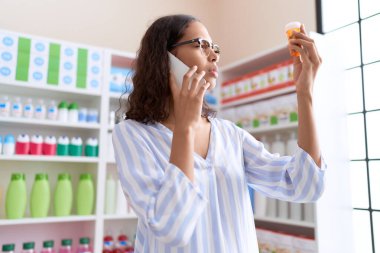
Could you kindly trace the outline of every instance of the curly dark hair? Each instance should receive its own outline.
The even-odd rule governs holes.
[[[126,108],[125,119],[132,119],[145,124],[160,122],[166,120],[169,116],[172,99],[171,91],[169,83],[170,74],[169,59],[167,52],[170,47],[181,39],[184,35],[185,30],[192,21],[200,21],[191,15],[172,15],[159,18],[149,27],[142,39],[139,49],[137,53],[137,57],[133,64],[134,73],[132,79],[134,88],[128,99],[127,103],[122,106]],[[204,99],[202,111],[202,117],[214,116],[216,112],[212,110]]]

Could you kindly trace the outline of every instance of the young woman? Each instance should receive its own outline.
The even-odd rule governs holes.
[[[175,15],[159,18],[150,26],[143,37],[136,61],[133,92],[129,97],[126,119],[115,127],[113,140],[119,176],[125,195],[138,217],[135,252],[151,252],[244,253],[257,253],[258,249],[253,218],[247,184],[267,196],[288,201],[303,202],[317,201],[323,190],[323,178],[325,166],[321,157],[312,108],[312,93],[314,80],[321,61],[313,41],[305,33],[304,27],[289,44],[289,48],[301,53],[301,58],[294,58],[294,74],[299,108],[298,151],[292,156],[280,156],[271,154],[251,135],[228,121],[213,117],[213,111],[208,108],[203,99],[206,90],[214,88],[218,74],[218,62],[221,54],[220,49],[212,40],[205,26],[193,17],[185,15]],[[190,67],[184,78],[180,88],[170,72],[168,50]]]

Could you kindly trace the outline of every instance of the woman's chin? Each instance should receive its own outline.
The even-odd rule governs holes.
[[[216,78],[209,78],[211,79],[206,79],[206,81],[210,83],[210,85],[207,90],[209,91],[215,88],[216,84]]]

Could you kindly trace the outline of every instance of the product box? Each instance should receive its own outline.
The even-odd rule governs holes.
[[[91,48],[88,51],[88,56],[87,77],[87,81],[86,88],[89,90],[95,91],[99,91],[101,87],[102,71],[102,67],[103,55],[101,49]]]
[[[109,84],[109,90],[110,92],[121,93],[128,92],[128,93],[132,92],[133,88],[132,79],[133,74],[133,70],[129,68],[125,68],[117,67],[112,66],[111,69]]]
[[[63,44],[65,45],[61,45],[60,49],[59,72],[59,85],[63,88],[76,88],[77,74],[78,49],[76,46],[68,44]]]
[[[17,52],[18,48],[18,36],[17,34],[6,31],[0,30],[0,49],[5,49],[9,51],[12,51]]]
[[[45,85],[47,82],[48,63],[49,59],[49,43],[46,41],[39,39],[32,39],[31,42],[30,55],[30,59],[28,75],[28,81],[30,81],[34,83],[34,84],[38,84]]]
[[[11,81],[15,80],[15,76],[17,60],[17,51],[12,51],[7,49],[1,48],[0,49],[0,80],[7,81]]]

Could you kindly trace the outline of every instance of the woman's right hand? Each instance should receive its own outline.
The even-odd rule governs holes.
[[[189,130],[196,130],[199,128],[201,121],[201,116],[203,101],[204,96],[207,89],[210,85],[210,83],[205,83],[204,79],[205,71],[196,74],[197,66],[193,66],[184,76],[181,88],[178,86],[172,73],[171,72],[170,79],[170,85],[173,97],[174,105],[175,128],[180,129]]]

